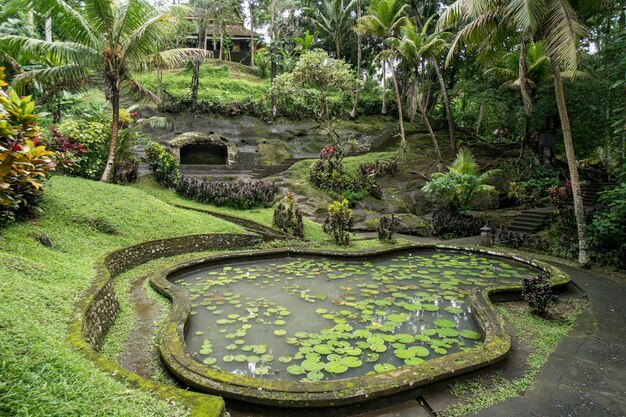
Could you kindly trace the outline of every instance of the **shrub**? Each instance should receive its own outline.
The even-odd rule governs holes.
[[[557,296],[552,291],[551,285],[545,281],[546,276],[544,273],[534,276],[527,276],[522,279],[522,297],[524,301],[528,302],[532,312],[541,317],[547,317],[549,312],[549,307],[557,300]]]
[[[564,209],[569,205],[572,205],[573,201],[573,196],[572,192],[571,181],[567,181],[566,183],[560,186],[556,186],[549,188],[548,193],[551,204],[555,207],[560,211]]]
[[[480,233],[480,229],[484,224],[484,220],[453,210],[443,209],[435,212],[432,219],[432,223],[433,233],[438,236],[448,239],[465,237],[478,235]]]
[[[93,121],[86,121],[66,120],[57,126],[51,125],[50,130],[49,147],[59,153],[63,162],[61,166],[64,173],[90,179],[99,179],[104,170],[108,154],[108,145],[110,138],[110,127],[108,123]]]
[[[395,241],[394,236],[398,229],[399,225],[399,221],[392,213],[391,216],[381,216],[377,228],[378,237],[381,242],[392,243]]]
[[[155,142],[151,142],[144,149],[146,153],[146,158],[149,165],[153,172],[158,183],[166,187],[171,188],[176,186],[180,176],[179,163],[173,155],[166,151],[163,146]]]
[[[273,220],[273,224],[283,232],[300,238],[304,238],[304,227],[302,214],[299,208],[295,206],[295,201],[293,193],[287,193],[281,203],[274,209]]]
[[[21,216],[30,215],[38,211],[42,200],[43,184],[55,165],[52,158],[53,152],[49,151],[42,143],[37,126],[38,115],[35,111],[35,102],[29,97],[19,97],[15,91],[9,88],[6,93],[1,87],[5,87],[3,69],[0,69],[0,225],[10,222]]]
[[[345,198],[342,202],[336,201],[329,205],[328,210],[329,215],[325,220],[323,227],[324,231],[331,236],[338,246],[348,246],[350,242],[350,232],[353,222],[351,215],[352,211],[349,207],[348,202]]]
[[[180,176],[176,186],[176,192],[181,195],[199,202],[219,206],[225,206],[240,209],[248,209],[258,207],[270,207],[274,200],[275,196],[278,191],[278,186],[274,183],[270,183],[262,181],[250,182],[230,182],[219,180],[202,180],[197,178]]]
[[[311,182],[321,189],[327,191],[331,197],[340,200],[345,198],[352,204],[363,199],[370,195],[376,198],[382,198],[382,192],[379,186],[376,182],[376,171],[362,170],[357,178],[351,177],[345,170],[343,163],[343,150],[338,146],[333,145],[323,148],[317,161],[312,164],[310,174],[310,178]]]
[[[117,159],[116,160],[114,165],[113,182],[119,184],[128,184],[132,183],[136,181],[138,176],[138,170],[139,162],[135,157],[130,157],[121,160]]]
[[[377,161],[373,163],[364,163],[359,166],[359,173],[361,177],[369,176],[373,176],[376,178],[387,176],[393,176],[397,173],[398,167],[398,163],[396,159],[386,161]]]
[[[467,212],[471,207],[476,197],[478,192],[495,192],[494,186],[486,185],[487,181],[499,171],[491,170],[481,175],[478,170],[478,166],[469,150],[460,149],[453,164],[448,168],[449,172],[445,173],[436,173],[432,175],[432,179],[421,189],[428,194],[435,203],[450,210],[455,211]]]
[[[602,192],[599,197],[599,201],[602,205],[602,209],[595,213],[589,227],[590,242],[592,250],[592,256],[598,261],[604,264],[615,266],[623,268],[626,267],[626,181],[622,181],[613,188]]]

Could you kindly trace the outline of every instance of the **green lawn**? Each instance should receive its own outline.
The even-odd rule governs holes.
[[[65,339],[67,322],[74,302],[89,285],[94,277],[94,263],[97,258],[112,250],[147,240],[197,233],[242,233],[241,227],[207,215],[175,208],[135,188],[120,186],[61,176],[54,176],[45,194],[44,214],[32,221],[16,224],[0,231],[0,358],[0,416],[177,416],[186,414],[186,410],[175,404],[159,400],[147,392],[131,389],[98,369],[95,365],[70,348]],[[37,243],[37,237],[46,234],[54,244],[51,249]]]
[[[146,176],[141,178],[134,186],[140,190],[170,204],[182,205],[193,208],[201,209],[249,220],[254,221],[267,227],[272,227],[273,223],[273,208],[258,208],[246,210],[242,210],[225,207],[219,207],[211,205],[199,203],[192,200],[186,199],[176,194],[173,190],[167,189],[161,186],[151,177]],[[321,225],[305,218],[304,220],[305,232],[305,238],[312,241],[319,242],[328,240],[328,236],[323,232]]]
[[[253,74],[255,69],[238,64],[222,61],[211,61],[201,67],[198,96],[198,100],[219,100],[225,103],[240,102],[252,99],[256,101],[264,96],[269,90],[270,83],[268,79],[263,79]],[[177,98],[183,97],[189,93],[192,79],[192,71],[188,69],[165,70],[163,77],[163,84],[166,92]],[[136,80],[152,91],[157,91],[157,78],[155,72],[135,75]]]

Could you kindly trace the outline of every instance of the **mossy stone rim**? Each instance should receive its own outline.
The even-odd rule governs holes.
[[[286,407],[323,407],[360,402],[418,387],[487,366],[504,358],[511,349],[511,336],[506,332],[504,321],[496,311],[490,299],[491,295],[501,292],[521,292],[521,284],[511,284],[473,289],[469,297],[472,314],[485,338],[481,346],[429,360],[420,364],[375,375],[368,375],[333,381],[303,383],[290,381],[266,380],[227,373],[204,365],[194,360],[186,346],[184,337],[192,306],[185,291],[167,279],[178,273],[205,267],[207,264],[291,255],[321,256],[348,259],[372,258],[410,250],[458,251],[498,257],[523,263],[548,273],[552,286],[562,286],[570,281],[569,275],[551,265],[510,254],[470,247],[435,244],[409,244],[395,247],[357,252],[311,250],[292,248],[250,251],[222,254],[182,263],[152,276],[151,283],[160,292],[173,301],[173,309],[162,333],[159,349],[163,361],[173,374],[189,385],[202,391],[249,402]]]

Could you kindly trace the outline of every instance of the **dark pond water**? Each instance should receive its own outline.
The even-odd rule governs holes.
[[[187,346],[196,360],[226,372],[253,377],[297,381],[309,381],[343,379],[418,364],[429,359],[463,350],[481,343],[481,335],[472,319],[467,295],[472,287],[517,281],[536,270],[529,266],[462,252],[420,252],[389,256],[378,260],[358,261],[301,256],[290,256],[211,266],[201,270],[177,276],[171,280],[189,291],[192,307],[191,317],[186,338]]]

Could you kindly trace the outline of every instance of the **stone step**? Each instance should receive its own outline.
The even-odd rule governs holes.
[[[519,227],[511,225],[512,226],[507,227],[507,229],[511,231],[521,233],[532,234],[536,231],[534,229],[530,229],[522,227]]]
[[[518,226],[536,227],[540,227],[543,223],[543,221],[526,220],[522,219],[514,219],[512,223],[510,224]]]

